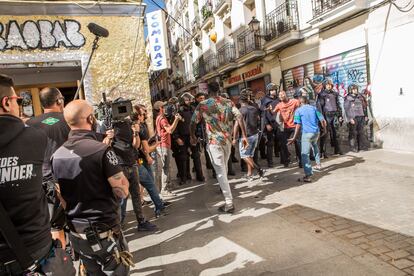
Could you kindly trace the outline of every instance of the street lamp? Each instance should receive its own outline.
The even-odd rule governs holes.
[[[257,33],[259,31],[260,27],[260,21],[255,18],[257,17],[253,16],[251,21],[248,24],[249,27],[252,32]]]

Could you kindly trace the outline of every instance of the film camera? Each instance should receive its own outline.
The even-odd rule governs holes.
[[[129,99],[119,98],[113,101],[107,101],[105,93],[102,93],[102,97],[103,101],[98,105],[97,110],[99,120],[103,121],[106,128],[111,129],[113,124],[125,121],[127,117],[131,116],[133,113],[132,100]]]

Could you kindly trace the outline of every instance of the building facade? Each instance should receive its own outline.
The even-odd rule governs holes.
[[[18,93],[27,98],[27,103],[24,107],[26,116],[38,115],[42,112],[38,94],[40,89],[47,86],[52,86],[60,88],[66,102],[72,100],[88,62],[95,37],[88,28],[89,23],[94,23],[108,30],[109,35],[99,39],[98,49],[93,57],[83,85],[83,89],[80,97],[86,99],[93,104],[98,104],[102,99],[102,92],[108,93],[110,98],[114,99],[121,96],[125,98],[133,99],[137,102],[150,106],[150,93],[146,62],[144,35],[144,19],[145,5],[138,2],[98,2],[94,3],[79,1],[74,2],[58,1],[0,1],[0,73],[11,75],[14,79]]]
[[[242,87],[250,87],[254,92],[263,91],[267,83],[272,82],[281,85],[291,93],[295,88],[303,86],[306,76],[316,83],[328,78],[332,79],[338,91],[343,95],[350,84],[358,84],[361,90],[370,96],[370,122],[375,143],[385,148],[408,151],[414,151],[414,114],[412,106],[414,102],[414,90],[409,84],[411,64],[414,59],[406,40],[414,30],[414,10],[407,8],[407,1],[366,0],[189,0],[166,0],[167,11],[181,24],[178,24],[170,18],[167,21],[172,64],[171,77],[174,81],[174,92],[204,90],[208,82],[214,80],[220,81],[222,87],[235,101]]]

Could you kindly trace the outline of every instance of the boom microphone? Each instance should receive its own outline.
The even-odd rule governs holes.
[[[87,27],[91,33],[95,35],[95,36],[102,37],[108,37],[109,33],[107,29],[96,24],[91,22],[91,23],[88,24]]]

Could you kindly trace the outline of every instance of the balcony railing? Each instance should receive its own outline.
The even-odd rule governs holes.
[[[293,30],[297,30],[299,23],[298,16],[297,1],[287,1],[278,7],[266,16],[266,23],[265,28],[266,40],[271,40]]]
[[[261,48],[261,40],[260,35],[257,34],[253,32],[249,29],[247,29],[237,37],[238,45],[238,49],[239,57],[241,57],[247,54],[256,50],[260,50]]]
[[[213,71],[218,68],[218,64],[217,55],[214,53],[210,53],[204,57],[205,63],[205,68],[206,74],[207,74]]]
[[[202,20],[203,25],[209,18],[213,16],[213,13],[211,4],[207,3],[202,7],[201,11],[202,19]]]
[[[236,53],[234,44],[227,43],[217,51],[218,60],[218,64],[219,66],[223,66],[231,62],[234,62],[236,58]]]
[[[225,0],[215,0],[214,3],[214,8],[215,6],[214,10],[215,12],[227,1]]]
[[[206,73],[206,68],[203,56],[200,56],[193,64],[193,74],[195,78],[199,78],[205,75]]]
[[[193,21],[191,23],[192,32],[194,33],[195,32],[198,30],[199,30],[200,26],[200,19],[198,15],[193,19]]]
[[[313,18],[318,17],[342,5],[348,2],[353,1],[351,0],[312,0]]]

